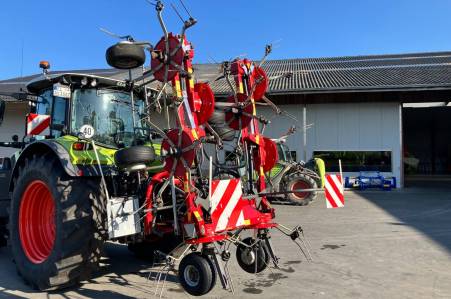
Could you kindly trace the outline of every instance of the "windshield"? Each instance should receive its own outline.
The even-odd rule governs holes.
[[[278,144],[278,152],[279,160],[285,161],[287,162],[291,162],[293,161],[290,150],[289,149],[286,145],[282,144]]]
[[[77,133],[82,125],[91,125],[95,130],[94,140],[103,144],[118,147],[124,147],[132,145],[135,142],[146,142],[149,138],[149,131],[143,119],[145,108],[144,102],[140,99],[135,97],[135,114],[136,124],[133,125],[131,98],[130,93],[105,89],[78,89],[73,92],[72,127],[73,133]]]

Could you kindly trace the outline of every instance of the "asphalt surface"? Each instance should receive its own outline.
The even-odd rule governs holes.
[[[314,262],[308,262],[292,241],[276,231],[273,235],[273,242],[281,259],[281,270],[267,269],[259,275],[253,275],[243,272],[232,257],[229,268],[234,282],[235,295],[223,290],[218,282],[213,290],[204,298],[451,298],[451,189],[406,189],[405,191],[353,193],[346,193],[346,206],[341,209],[326,209],[324,200],[321,196],[308,207],[277,206],[277,221],[288,226],[303,225],[312,247]],[[0,297],[11,298],[154,298],[155,283],[146,280],[151,270],[149,263],[136,259],[123,245],[107,244],[107,256],[101,270],[95,277],[79,286],[62,292],[44,293],[35,292],[23,283],[16,273],[10,254],[6,248],[0,249]],[[163,298],[190,298],[178,284],[176,276],[172,273],[168,277],[163,294]]]

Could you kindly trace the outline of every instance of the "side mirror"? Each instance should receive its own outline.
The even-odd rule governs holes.
[[[0,127],[2,123],[4,118],[5,108],[6,110],[6,105],[5,101],[0,99]]]

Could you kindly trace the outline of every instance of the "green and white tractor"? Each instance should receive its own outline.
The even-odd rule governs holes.
[[[290,150],[286,144],[286,136],[274,140],[277,146],[278,158],[276,165],[271,171],[267,173],[267,179],[268,183],[272,188],[272,192],[279,194],[270,198],[274,201],[287,201],[292,204],[297,205],[307,205],[316,198],[318,190],[324,186],[324,178],[325,172],[324,161],[319,158],[313,158],[306,163],[302,162],[296,162],[293,158]],[[305,191],[293,192],[297,190],[303,190]]]
[[[1,142],[0,146],[14,147],[18,151],[11,157],[3,158],[0,170],[0,246],[4,244],[7,237],[18,272],[29,285],[40,290],[56,289],[72,285],[89,277],[90,273],[97,268],[104,242],[108,240],[118,241],[135,247],[144,241],[140,233],[143,229],[137,207],[141,207],[145,199],[145,188],[152,174],[162,170],[162,164],[159,159],[160,145],[152,142],[153,133],[147,124],[146,115],[148,90],[143,87],[136,87],[128,81],[76,73],[53,74],[47,73],[48,64],[42,63],[44,74],[27,85],[27,100],[31,105],[26,120],[26,131],[22,140]],[[0,112],[5,113],[5,102],[0,100]]]

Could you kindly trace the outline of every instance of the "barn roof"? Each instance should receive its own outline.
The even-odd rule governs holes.
[[[292,72],[292,77],[272,80],[269,86],[268,94],[306,94],[310,93],[359,91],[432,89],[441,88],[447,89],[451,88],[451,52],[437,52],[433,53],[422,53],[390,55],[356,56],[351,57],[319,58],[269,60],[263,66],[269,76],[277,76],[287,72]],[[229,89],[224,79],[212,85],[216,93],[226,93]],[[198,65],[199,70],[202,74],[203,67],[209,70],[212,66]]]
[[[353,56],[325,58],[313,58],[269,60],[263,65],[269,77],[281,75],[287,72],[292,72],[291,78],[284,78],[271,80],[268,93],[276,95],[288,94],[286,95],[321,93],[334,93],[360,91],[369,92],[373,91],[422,90],[442,90],[451,89],[451,52],[432,52],[428,53],[420,53],[387,55]],[[210,82],[215,93],[219,95],[229,94],[230,90],[225,80],[213,81],[219,74],[220,64],[196,64],[194,67],[197,80]],[[17,92],[29,81],[38,75],[0,81],[0,92]],[[63,72],[87,72],[92,74],[124,79],[128,77],[128,72],[110,69],[95,69],[97,70],[67,71]],[[138,76],[141,71],[136,70],[134,75]]]

